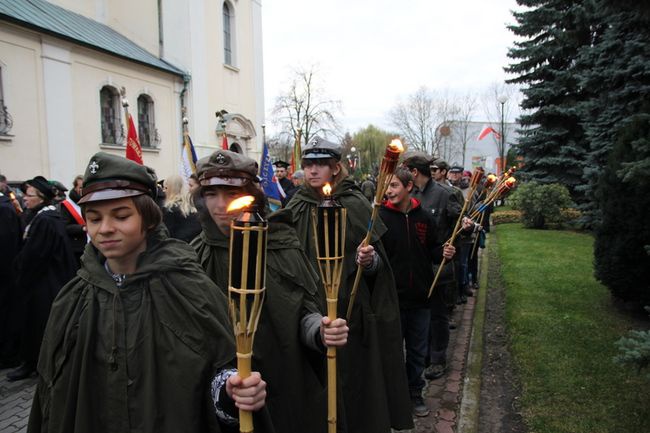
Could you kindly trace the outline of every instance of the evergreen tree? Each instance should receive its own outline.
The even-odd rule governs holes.
[[[584,4],[588,0],[517,0],[518,5],[531,9],[513,13],[518,24],[508,27],[524,41],[515,42],[515,47],[509,50],[509,58],[519,61],[508,66],[505,70],[518,76],[508,82],[521,84],[524,97],[521,107],[532,112],[519,117],[522,128],[517,152],[523,156],[525,165],[522,172],[525,177],[541,183],[560,183],[567,186],[575,203],[583,203],[583,195],[577,187],[581,184],[588,146],[576,105],[588,97],[587,91],[579,87],[575,60],[582,47],[590,45],[593,38],[590,22],[591,18]]]
[[[596,189],[602,168],[607,162],[613,145],[622,133],[628,136],[629,128],[637,121],[637,117],[649,113],[648,100],[650,96],[650,15],[647,8],[632,3],[609,0],[593,0],[593,13],[601,24],[597,28],[598,37],[593,45],[584,48],[577,62],[581,66],[580,85],[584,88],[589,88],[593,94],[591,98],[581,103],[579,109],[590,146],[584,172],[584,189],[588,204],[582,209],[590,225],[597,225],[601,219],[602,203],[596,199]],[[623,181],[647,177],[650,171],[650,159],[642,157],[644,142],[648,137],[640,136],[628,139],[637,143],[633,145],[634,156],[628,159],[620,169],[619,178]],[[644,129],[634,129],[642,134]]]
[[[650,305],[650,258],[645,249],[650,242],[650,225],[646,223],[650,206],[650,170],[638,170],[633,177],[628,168],[636,166],[639,160],[650,160],[650,114],[642,114],[626,121],[602,171],[595,194],[602,213],[602,222],[597,226],[594,250],[596,278],[603,282],[615,296],[624,300],[638,302],[642,305]]]

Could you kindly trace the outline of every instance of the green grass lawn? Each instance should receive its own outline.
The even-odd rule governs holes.
[[[506,224],[495,227],[497,235],[497,250],[506,287],[506,315],[512,353],[522,387],[522,406],[524,418],[532,433],[588,432],[593,433],[650,433],[650,382],[630,368],[620,366],[611,360],[618,353],[614,342],[638,324],[612,306],[608,290],[593,278],[593,239],[588,235],[568,231],[536,230],[525,229],[519,224]]]

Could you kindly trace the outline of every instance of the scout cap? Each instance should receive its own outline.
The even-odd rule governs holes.
[[[26,182],[28,186],[31,186],[36,189],[41,193],[42,193],[44,197],[50,200],[54,198],[57,195],[56,188],[52,185],[42,176],[37,176],[32,179]]]
[[[286,162],[281,160],[279,160],[275,162],[274,161],[273,165],[279,168],[283,168],[287,169],[289,167],[289,163]]]
[[[302,148],[302,158],[307,159],[320,159],[333,158],[338,161],[341,157],[342,148],[341,145],[324,139],[320,137],[315,137],[311,140]]]
[[[439,159],[435,159],[431,164],[430,168],[433,169],[437,168],[438,169],[445,170],[449,170],[449,164],[444,160],[440,158]]]
[[[136,196],[147,194],[155,199],[157,188],[157,178],[153,169],[139,164],[120,156],[109,154],[105,152],[98,152],[91,158],[84,174],[81,197],[78,204]]]
[[[50,180],[49,183],[53,186],[61,193],[68,191],[67,187],[65,187],[65,185],[60,182],[56,180]]]
[[[202,158],[197,164],[197,173],[200,185],[205,186],[217,185],[236,186],[238,187],[246,185],[253,181],[257,181],[257,164],[253,159],[238,153],[227,150],[218,150],[206,158]]]

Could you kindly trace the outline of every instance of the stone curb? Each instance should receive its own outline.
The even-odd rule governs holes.
[[[479,417],[479,408],[481,384],[481,371],[483,356],[483,343],[484,339],[483,334],[485,318],[485,312],[488,287],[488,256],[487,252],[489,245],[489,241],[486,241],[486,247],[483,251],[480,258],[479,275],[479,283],[480,287],[474,312],[474,318],[466,364],[466,368],[462,395],[457,433],[478,433]]]

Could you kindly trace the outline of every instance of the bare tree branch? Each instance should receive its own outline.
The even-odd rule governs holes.
[[[457,104],[446,92],[439,94],[423,86],[414,93],[408,96],[406,102],[399,101],[390,113],[392,125],[398,130],[409,146],[427,153],[439,156],[444,153],[445,149],[440,147],[442,137],[439,131],[440,127],[451,122],[459,111]]]
[[[302,132],[302,142],[306,144],[314,135],[321,135],[338,138],[342,137],[341,127],[337,117],[341,114],[341,102],[327,98],[324,91],[316,83],[317,72],[313,66],[307,69],[299,68],[294,71],[292,80],[286,93],[277,97],[275,105],[271,113],[273,124],[281,126],[279,135],[296,139],[299,128]]]

